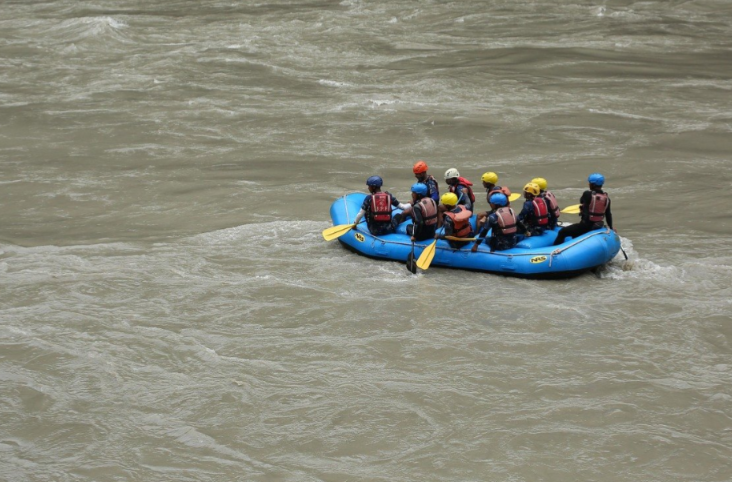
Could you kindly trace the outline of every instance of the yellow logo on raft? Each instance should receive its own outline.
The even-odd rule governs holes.
[[[537,256],[530,259],[530,263],[536,264],[539,263],[546,261],[547,257],[545,256]]]
[[[356,233],[355,236],[356,240],[360,242],[364,242],[365,238],[364,237],[361,233]]]

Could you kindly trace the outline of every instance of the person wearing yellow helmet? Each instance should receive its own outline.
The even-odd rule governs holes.
[[[588,232],[597,229],[602,229],[606,221],[609,228],[617,232],[613,226],[613,222],[610,199],[607,193],[602,190],[605,180],[603,175],[599,173],[593,173],[588,178],[589,190],[584,191],[580,200],[580,222],[562,228],[559,232],[553,244],[558,245],[564,243],[567,237],[575,238]]]
[[[522,210],[517,217],[519,233],[530,235],[541,235],[549,227],[550,219],[554,217],[549,211],[546,201],[540,197],[540,187],[535,183],[531,182],[524,185],[524,193],[525,201]]]
[[[561,211],[555,196],[551,191],[547,190],[548,184],[546,179],[539,177],[532,179],[531,182],[537,184],[540,189],[540,195],[545,201],[549,210],[554,215],[550,219],[548,229],[554,229],[557,225],[559,216]]]
[[[428,196],[433,199],[435,203],[439,203],[440,197],[438,184],[435,178],[427,173],[428,169],[428,166],[424,160],[418,160],[413,167],[413,173],[418,182],[424,184],[428,189]]]
[[[393,206],[403,210],[412,207],[408,204],[402,204],[387,191],[380,191],[384,181],[378,176],[372,176],[367,179],[366,183],[370,194],[365,197],[360,210],[357,214],[352,229],[356,229],[362,218],[365,216],[369,232],[374,235],[382,235],[394,232],[397,224],[392,216]]]
[[[490,197],[495,193],[499,192],[503,193],[508,200],[511,196],[511,192],[508,188],[497,185],[499,179],[497,174],[494,172],[486,172],[481,177],[482,184],[486,191],[486,200],[491,207]],[[495,209],[490,209],[492,210],[479,213],[477,213],[476,226],[476,231],[480,231],[480,229],[486,221],[489,215],[493,213]],[[509,199],[507,206],[510,207],[510,201]]]
[[[441,223],[444,228],[444,235],[435,235],[435,238],[444,239],[445,236],[451,236],[463,238],[468,238],[472,236],[473,232],[470,222],[472,212],[463,205],[458,203],[458,196],[454,193],[447,193],[442,195],[440,207],[443,214]],[[452,248],[459,249],[469,243],[469,241],[461,241],[447,240]]]

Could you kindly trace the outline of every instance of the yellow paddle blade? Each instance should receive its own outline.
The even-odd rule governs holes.
[[[437,239],[428,246],[423,251],[417,261],[417,267],[424,270],[428,269],[435,255],[436,245]]]
[[[342,224],[344,225],[339,225],[328,228],[323,230],[322,234],[324,239],[328,241],[335,239],[345,234],[353,228],[353,224]]]
[[[561,210],[561,213],[574,214],[578,214],[580,211],[580,204],[575,204],[577,205],[572,205],[565,208]]]
[[[518,200],[520,197],[521,199],[521,194],[519,193],[512,193],[508,198],[510,202],[512,202]]]

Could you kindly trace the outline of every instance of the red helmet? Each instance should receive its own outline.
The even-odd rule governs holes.
[[[416,174],[424,173],[427,172],[428,168],[427,164],[423,161],[421,160],[414,164],[413,168],[413,172]]]

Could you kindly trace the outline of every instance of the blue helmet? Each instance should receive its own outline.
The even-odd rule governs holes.
[[[377,176],[372,176],[367,179],[366,184],[369,186],[381,187],[383,185],[383,181],[381,177]]]
[[[421,196],[427,196],[428,192],[428,189],[426,185],[422,183],[416,183],[411,186],[411,192],[415,193]]]
[[[594,173],[588,176],[588,182],[597,186],[603,186],[605,179],[603,175],[599,173]]]
[[[508,203],[508,199],[505,194],[499,192],[491,195],[489,201],[492,204],[494,204],[498,206],[506,206]]]

